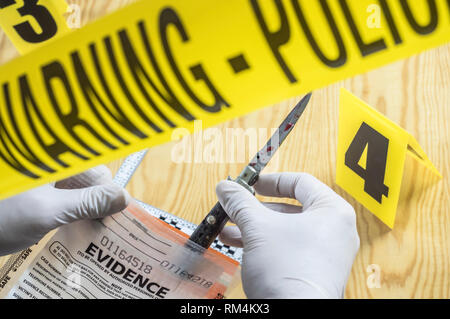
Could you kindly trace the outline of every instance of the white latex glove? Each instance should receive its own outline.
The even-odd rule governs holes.
[[[62,225],[82,219],[95,219],[107,216],[126,208],[129,202],[129,195],[125,190],[112,183],[111,171],[105,166],[99,166],[76,176],[57,182],[54,186],[50,184],[39,187],[7,199],[0,201],[0,255],[6,255],[26,248],[36,243],[50,231]]]
[[[256,192],[264,196],[296,198],[304,207],[278,203],[263,203],[237,183],[229,181],[223,181],[218,184],[216,190],[220,203],[236,226],[225,227],[220,236],[220,240],[226,244],[244,248],[242,267],[242,278],[244,290],[248,298],[343,298],[346,284],[354,259],[359,248],[359,238],[356,227],[356,217],[353,207],[327,186],[307,173],[279,173],[273,174],[261,175],[255,186]]]

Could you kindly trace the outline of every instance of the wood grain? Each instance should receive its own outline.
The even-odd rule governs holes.
[[[301,121],[265,171],[304,171],[314,175],[330,186],[355,207],[361,246],[353,267],[346,290],[346,298],[450,298],[450,188],[449,169],[450,129],[448,123],[450,119],[450,44],[349,79],[316,91]],[[413,134],[443,176],[443,180],[438,180],[419,163],[407,158],[405,171],[395,227],[392,231],[342,190],[334,182],[335,176],[339,87],[345,87]],[[215,184],[229,175],[236,176],[244,165],[243,161],[235,163],[176,163],[172,154],[179,144],[175,141],[151,149],[127,188],[134,197],[195,223],[199,223],[216,201]],[[266,134],[276,127],[300,97],[288,100],[235,120],[216,126],[224,135],[231,128],[266,130]],[[79,0],[69,2],[79,4],[82,10],[82,25],[133,1],[95,1]],[[5,63],[18,55],[4,34],[0,32],[0,64]],[[376,264],[380,270],[380,288],[369,288],[370,265]],[[228,297],[245,297],[239,285]],[[119,167],[121,160],[108,164],[114,172]],[[6,259],[0,257],[0,265]]]

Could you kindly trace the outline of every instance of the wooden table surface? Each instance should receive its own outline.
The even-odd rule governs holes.
[[[316,91],[300,123],[291,134],[264,172],[283,171],[303,171],[314,175],[331,187],[353,205],[357,214],[357,223],[361,244],[348,282],[345,297],[350,298],[450,298],[450,184],[449,171],[450,127],[447,123],[450,119],[450,44],[349,79]],[[336,185],[335,178],[338,108],[338,95],[340,86],[346,88],[413,134],[429,157],[445,178],[438,180],[420,164],[407,157],[405,171],[395,227],[391,230]],[[227,176],[236,176],[245,164],[251,151],[246,147],[246,159],[232,163],[226,162],[224,157],[219,157],[219,163],[209,163],[204,160],[192,163],[182,162],[174,154],[180,146],[178,141],[151,148],[126,189],[136,198],[194,223],[199,223],[216,201],[215,188],[216,183]],[[224,137],[228,129],[257,130],[261,139],[277,126],[300,96],[280,103],[227,123],[217,126]],[[69,0],[81,7],[81,26],[132,1],[121,0],[108,1]],[[5,63],[18,55],[9,40],[0,31],[0,64]],[[239,285],[227,297],[245,297]],[[114,172],[120,165],[121,160],[108,164]],[[204,136],[204,148],[196,150],[197,154],[206,149],[207,141]],[[0,261],[0,266],[5,260],[4,256]],[[377,273],[380,280],[376,283]]]

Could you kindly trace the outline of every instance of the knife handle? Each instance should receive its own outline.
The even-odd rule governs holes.
[[[192,234],[189,239],[194,242],[206,249],[209,247],[222,230],[229,218],[219,202],[217,202],[200,224]]]

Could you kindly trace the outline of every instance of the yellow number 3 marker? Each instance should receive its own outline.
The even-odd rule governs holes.
[[[340,94],[338,143],[337,156],[336,183],[351,195],[389,227],[393,228],[400,191],[406,152],[408,152],[439,176],[443,177],[433,165],[412,135],[343,88],[341,88]]]
[[[70,31],[62,14],[67,10],[67,3],[63,0],[0,0],[0,26],[8,36],[18,50],[22,54],[28,53],[45,42],[52,40]]]

